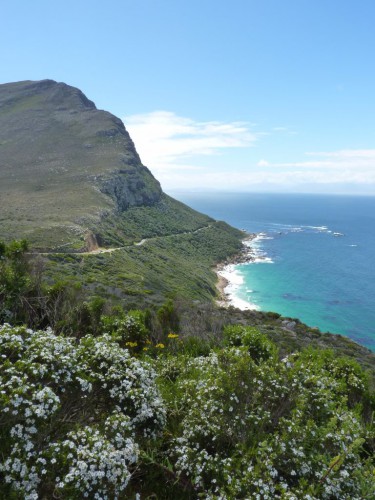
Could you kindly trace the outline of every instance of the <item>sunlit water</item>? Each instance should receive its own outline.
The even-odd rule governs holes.
[[[238,298],[256,305],[262,310],[276,311],[286,316],[297,317],[311,326],[318,326],[322,331],[341,332],[375,351],[375,197],[363,197],[308,195],[180,193],[171,194],[196,209],[217,219],[224,220],[236,227],[260,234],[253,244],[257,257],[254,263],[236,266],[236,270],[242,281],[235,291]]]

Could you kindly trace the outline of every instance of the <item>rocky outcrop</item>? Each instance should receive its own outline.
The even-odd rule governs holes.
[[[159,183],[153,183],[151,187],[146,184],[147,180],[147,175],[146,168],[142,167],[145,172],[122,170],[115,172],[109,177],[101,180],[101,191],[112,198],[115,202],[118,211],[121,212],[132,206],[149,206],[155,204],[160,198],[162,192]]]
[[[100,237],[90,232],[85,235],[85,245],[82,250],[83,251],[87,251],[89,252],[94,251],[98,249],[100,245]]]

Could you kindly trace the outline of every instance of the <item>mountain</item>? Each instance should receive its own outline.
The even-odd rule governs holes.
[[[100,110],[78,89],[52,80],[12,82],[0,86],[0,238],[6,241],[23,238],[28,240],[34,253],[43,254],[51,282],[63,277],[73,279],[94,294],[108,293],[115,297],[179,293],[193,297],[208,298],[216,294],[215,284],[216,276],[212,269],[214,263],[240,250],[242,233],[193,210],[163,193],[159,183],[142,163],[132,141],[121,120],[108,112]]]
[[[49,232],[48,241],[53,244],[55,239],[67,238],[83,231],[104,215],[123,211],[132,206],[151,206],[161,199],[162,192],[159,183],[142,163],[132,141],[121,120],[106,111],[97,110],[94,104],[79,90],[68,85],[50,80],[28,81],[0,85],[0,209],[3,221],[12,221],[7,230],[2,227],[5,234],[27,235],[32,239],[43,241],[45,234]]]

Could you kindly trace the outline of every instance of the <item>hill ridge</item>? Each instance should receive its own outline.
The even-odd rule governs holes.
[[[152,205],[161,199],[162,191],[159,183],[142,163],[134,145],[122,121],[107,111],[100,110],[77,88],[51,80],[27,81],[0,85],[0,210],[3,215],[2,220],[17,220],[18,236],[26,236],[37,244],[44,240],[51,244],[75,238],[75,232],[85,233],[90,226],[95,226],[104,214],[119,213],[132,206]],[[6,229],[3,223],[0,227],[4,235],[13,234],[14,227]]]

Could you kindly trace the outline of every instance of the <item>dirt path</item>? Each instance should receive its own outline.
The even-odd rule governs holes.
[[[209,224],[192,231],[188,231],[180,233],[175,233],[167,235],[150,237],[151,238],[145,238],[138,242],[135,242],[131,244],[119,247],[109,248],[97,248],[93,250],[85,252],[29,252],[30,255],[54,255],[58,254],[71,255],[83,255],[81,256],[96,255],[106,253],[110,253],[121,250],[129,248],[134,248],[134,246],[142,246],[149,241],[154,241],[160,239],[169,238],[181,235],[194,234],[200,232],[200,231],[209,229],[213,224]]]

